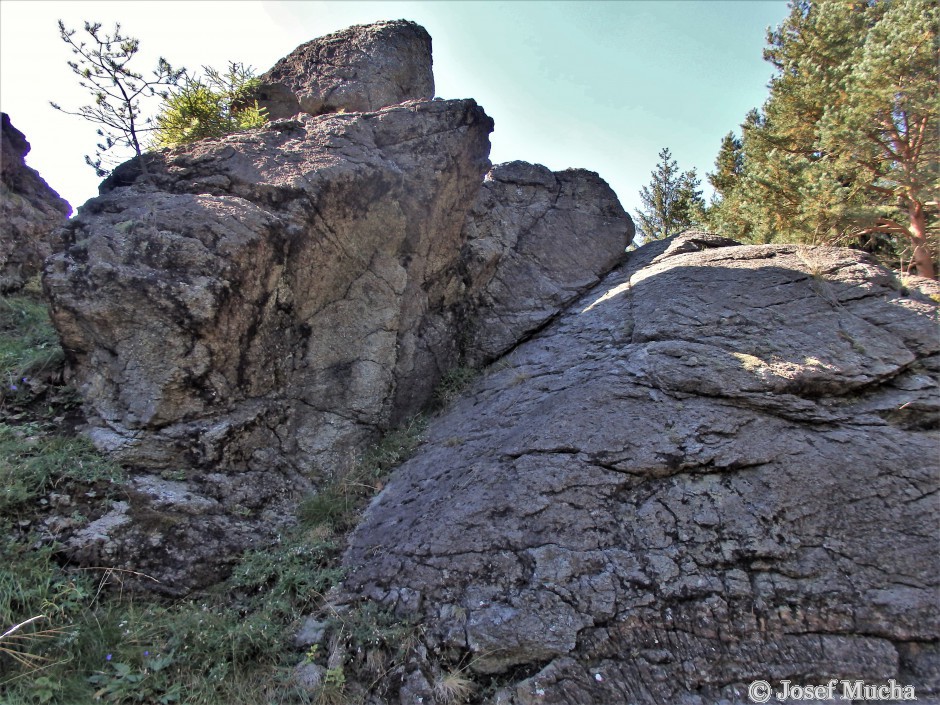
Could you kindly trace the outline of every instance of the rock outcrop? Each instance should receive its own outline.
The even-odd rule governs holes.
[[[492,368],[450,410],[430,425],[425,446],[396,472],[356,530],[344,561],[348,574],[337,605],[373,600],[421,623],[430,662],[464,664],[505,684],[488,702],[494,705],[695,704],[748,702],[746,684],[757,678],[809,683],[845,678],[915,685],[921,697],[940,691],[937,429],[940,424],[940,342],[935,301],[904,293],[892,275],[854,250],[775,245],[742,247],[695,232],[670,243],[655,242],[632,253],[625,266]],[[406,678],[401,702],[432,697],[420,672]]]
[[[89,201],[67,229],[68,250],[51,261],[44,280],[53,302],[53,316],[89,407],[96,442],[131,463],[157,468],[181,466],[265,471],[284,457],[321,470],[343,459],[342,445],[416,412],[396,399],[397,388],[440,373],[426,367],[436,351],[427,319],[447,307],[457,281],[453,273],[461,246],[461,228],[487,168],[491,121],[473,101],[429,101],[372,112],[274,122],[270,128],[163,152],[151,159],[152,185],[141,179]]]
[[[52,315],[83,396],[94,441],[131,465],[181,476],[186,485],[170,488],[150,477],[137,477],[137,502],[125,508],[117,545],[86,540],[100,533],[94,524],[72,547],[89,560],[106,545],[110,560],[137,560],[170,585],[211,579],[215,567],[199,558],[222,557],[245,545],[230,525],[232,516],[263,526],[270,506],[315,486],[315,481],[354,459],[358,448],[383,428],[416,411],[398,393],[441,375],[432,365],[449,351],[435,336],[435,317],[454,295],[463,221],[488,167],[490,120],[473,101],[426,101],[370,113],[309,117],[272,124],[270,128],[155,154],[149,164],[153,184],[140,179],[89,201],[65,231],[67,250],[50,260],[43,281],[52,301]],[[153,527],[156,510],[165,531]],[[142,557],[140,545],[156,546]],[[132,164],[120,179],[131,180]]]
[[[64,231],[67,249],[50,260],[44,282],[96,444],[137,469],[128,500],[67,541],[76,560],[128,565],[161,579],[167,589],[182,590],[217,579],[223,560],[277,527],[277,516],[290,517],[289,504],[350,464],[381,433],[427,407],[443,374],[463,362],[490,359],[534,331],[618,262],[633,234],[632,223],[605,182],[587,171],[559,172],[520,163],[494,169],[484,186],[492,122],[473,101],[415,101],[373,112],[298,116],[259,130],[148,155],[149,181],[140,176],[135,160],[119,167]],[[476,348],[470,327],[487,333]]]
[[[54,234],[57,228],[65,222],[72,209],[40,176],[35,170],[25,165],[24,159],[31,148],[24,135],[13,126],[8,115],[3,112],[0,133],[0,221],[4,225],[0,231],[0,293],[20,289],[26,281],[41,271],[43,261],[58,247]]]
[[[633,226],[612,189],[594,172],[572,169],[554,173],[545,167],[516,161],[494,167],[487,175],[481,192],[467,219],[464,232],[467,243],[461,260],[472,294],[465,335],[464,358],[476,364],[492,361],[557,315],[569,303],[591,287],[623,259],[625,246],[634,236]]]
[[[431,38],[424,28],[412,22],[401,20],[355,26],[303,44],[261,76],[262,84],[257,94],[259,107],[267,108],[269,119],[289,118],[300,112],[316,115],[333,112],[355,112],[372,111],[411,100],[431,99],[434,95]]]

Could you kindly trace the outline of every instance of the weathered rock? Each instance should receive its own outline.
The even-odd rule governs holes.
[[[496,166],[490,171],[465,226],[466,245],[463,260],[466,279],[472,286],[470,310],[467,316],[465,358],[474,363],[492,361],[554,317],[565,306],[595,284],[625,257],[625,246],[633,239],[634,225],[609,185],[593,172],[572,169],[554,173],[544,167],[517,161]]]
[[[3,112],[0,133],[0,221],[3,225],[0,231],[0,293],[20,289],[27,280],[41,271],[43,261],[59,246],[55,233],[56,229],[65,222],[71,212],[69,204],[53,191],[34,169],[26,166],[24,159],[31,148],[24,135],[11,124],[9,116]]]
[[[400,20],[355,26],[303,44],[261,76],[262,85],[257,95],[259,106],[266,108],[270,119],[290,118],[300,112],[316,115],[342,111],[349,112],[372,111],[411,100],[431,99],[435,94],[432,67],[431,38],[424,28],[412,22]]]
[[[479,204],[494,200],[492,185],[467,217],[482,182],[491,123],[472,101],[429,101],[367,113],[274,122],[270,128],[151,155],[152,184],[140,179],[135,160],[119,167],[66,230],[68,250],[50,261],[45,280],[56,322],[85,402],[93,441],[123,461],[154,473],[134,476],[127,491],[132,497],[67,542],[77,561],[129,564],[163,581],[164,589],[175,590],[217,579],[225,559],[274,529],[295,499],[350,463],[377,434],[422,409],[431,399],[438,379],[468,351],[467,320],[508,348],[549,317],[619,258],[633,226],[606,185],[587,171],[552,174],[543,168],[519,164],[493,172],[517,175],[490,183],[522,190],[519,173],[533,172],[546,183],[514,202],[498,203],[502,231]],[[533,213],[548,231],[512,209]],[[512,286],[525,295],[517,301],[507,294]],[[500,349],[492,344],[480,347],[491,355]],[[526,288],[529,275],[541,290]]]
[[[473,101],[427,101],[370,113],[311,117],[152,155],[149,165],[154,183],[135,178],[135,163],[116,171],[111,183],[129,183],[88,202],[67,228],[68,250],[51,259],[43,280],[52,302],[52,314],[86,403],[93,440],[125,462],[153,470],[185,475],[185,484],[167,502],[145,475],[134,479],[128,524],[111,544],[78,540],[71,545],[85,561],[110,550],[110,561],[129,560],[173,587],[217,578],[218,560],[245,546],[245,534],[276,529],[266,517],[282,504],[349,462],[376,433],[419,410],[398,390],[434,383],[448,354],[439,340],[423,335],[461,289],[457,271],[462,225],[487,168],[491,121]]]
[[[670,243],[655,242],[633,253],[624,267],[537,335],[515,349],[430,427],[425,447],[397,471],[355,532],[344,563],[349,574],[337,602],[377,601],[422,622],[430,658],[470,664],[477,672],[502,674],[508,685],[488,702],[505,705],[747,702],[746,683],[759,678],[805,683],[848,677],[916,685],[920,696],[940,693],[938,510],[938,443],[940,348],[935,301],[903,295],[891,274],[851,249],[723,245],[693,234]]]
[[[53,301],[53,315],[90,408],[96,441],[129,462],[160,468],[200,466],[265,471],[280,457],[305,457],[304,466],[326,469],[343,459],[332,450],[345,436],[361,437],[363,428],[379,429],[417,409],[396,406],[395,388],[436,371],[414,368],[414,356],[428,343],[418,338],[423,318],[444,308],[456,285],[453,271],[461,246],[461,227],[487,165],[489,118],[471,101],[433,101],[365,114],[311,117],[155,155],[150,164],[154,185],[138,181],[91,200],[69,226],[70,248],[52,261],[44,279]]]

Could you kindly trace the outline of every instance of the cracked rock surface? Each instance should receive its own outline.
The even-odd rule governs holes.
[[[492,122],[473,101],[414,101],[375,112],[308,116],[273,122],[267,128],[147,155],[151,182],[141,177],[135,160],[119,167],[63,231],[68,248],[49,262],[44,281],[57,327],[84,402],[93,442],[135,468],[129,499],[67,541],[75,560],[122,565],[159,577],[165,590],[181,591],[217,580],[221,563],[291,516],[290,504],[348,465],[382,432],[426,408],[442,375],[462,361],[491,357],[539,327],[619,262],[634,227],[607,184],[590,172],[553,172],[521,163],[495,169],[484,187]],[[494,188],[524,192],[499,202],[500,222],[485,219]],[[478,355],[469,321],[479,330],[494,330]]]
[[[568,304],[600,280],[623,259],[625,246],[634,236],[634,226],[611,188],[596,173],[579,169],[553,172],[543,166],[517,161],[494,166],[488,174],[464,226],[466,242],[462,259],[466,278],[472,290],[466,333],[465,358],[475,363],[492,361],[551,320]]]
[[[456,290],[453,271],[461,248],[461,227],[487,167],[491,121],[473,101],[428,101],[367,113],[310,117],[272,124],[269,128],[164,151],[151,158],[152,185],[136,175],[134,161],[114,172],[110,191],[88,202],[67,229],[68,250],[50,261],[45,278],[56,324],[86,400],[95,441],[128,462],[159,469],[191,466],[263,472],[279,464],[324,471],[364,434],[418,410],[400,402],[395,391],[434,374],[435,341],[425,330]]]
[[[376,600],[423,623],[430,657],[470,664],[474,671],[502,676],[505,686],[488,701],[494,705],[747,702],[746,685],[757,677],[808,683],[844,678],[911,683],[922,697],[940,690],[938,511],[938,437],[940,349],[935,301],[903,292],[891,274],[853,250],[776,245],[742,246],[691,233],[636,250],[622,267],[538,334],[489,368],[468,393],[429,427],[427,443],[392,478],[367,512],[344,559],[348,572],[338,603]]]
[[[133,529],[100,541],[73,540],[78,559],[133,565],[179,589],[216,580],[219,559],[245,547],[248,537],[275,530],[276,509],[355,457],[381,430],[418,411],[415,389],[432,388],[454,349],[440,318],[462,287],[456,275],[463,223],[488,167],[490,119],[472,100],[418,102],[377,111],[273,122],[268,128],[154,153],[148,158],[152,184],[138,175],[136,161],[121,166],[64,230],[68,249],[48,262],[44,278],[56,325],[85,403],[92,440],[125,463],[185,481],[201,511],[189,511],[194,499],[164,502],[143,477],[135,480],[135,497],[128,511]]]
[[[257,96],[259,107],[266,108],[270,119],[288,118],[302,112],[314,115],[340,111],[351,112],[372,111],[411,100],[426,100],[434,97],[431,38],[425,29],[414,22],[399,20],[354,26],[303,44],[260,77],[262,84]]]
[[[71,207],[41,177],[35,170],[27,166],[24,160],[31,149],[23,134],[13,126],[8,115],[3,112],[0,133],[0,254],[0,292],[14,291],[22,287],[26,281],[41,271],[43,260],[62,245],[55,233],[58,227],[64,224],[71,212]]]

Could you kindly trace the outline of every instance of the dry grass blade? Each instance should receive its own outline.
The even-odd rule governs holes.
[[[44,639],[55,638],[65,633],[64,629],[56,627],[28,633],[19,633],[23,628],[44,618],[44,615],[37,615],[12,627],[0,636],[0,653],[5,654],[24,667],[30,669],[38,668],[44,662],[49,662],[49,658],[30,653],[25,648],[31,643]]]
[[[435,700],[442,705],[454,705],[457,703],[465,702],[473,692],[475,685],[473,681],[463,676],[459,670],[453,672],[449,672],[436,679],[433,686],[433,691]]]

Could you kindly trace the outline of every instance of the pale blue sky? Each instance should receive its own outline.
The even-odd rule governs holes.
[[[722,135],[738,128],[748,110],[763,103],[772,69],[762,58],[767,28],[779,24],[788,13],[785,0],[683,1],[536,1],[310,2],[189,1],[59,2],[0,0],[0,105],[34,147],[27,161],[75,208],[97,193],[98,180],[82,158],[94,149],[94,129],[80,119],[55,112],[47,105],[50,99],[73,108],[85,99],[65,63],[71,56],[57,34],[56,19],[78,28],[86,18],[110,25],[118,19],[127,33],[141,39],[140,69],[150,71],[159,52],[176,65],[197,68],[202,65],[224,66],[228,60],[243,61],[263,72],[300,43],[353,24],[403,18],[421,23],[432,35],[437,95],[446,98],[475,98],[495,121],[491,157],[493,163],[521,159],[559,169],[578,166],[596,171],[611,184],[631,214],[639,205],[638,190],[647,183],[661,147],[668,146],[682,169],[697,168],[708,193],[705,172],[712,169]]]

